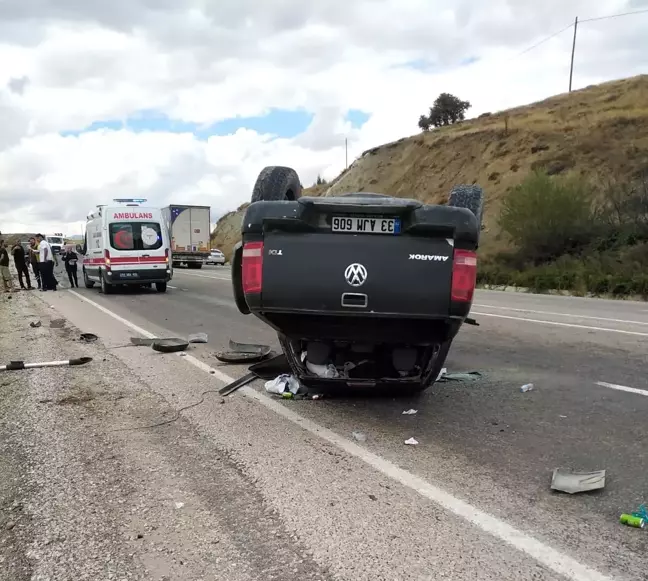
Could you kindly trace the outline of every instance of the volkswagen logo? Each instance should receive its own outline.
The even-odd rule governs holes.
[[[358,287],[364,284],[367,278],[367,269],[362,265],[358,263],[353,263],[348,266],[345,270],[344,275],[346,280],[348,284],[354,287]]]

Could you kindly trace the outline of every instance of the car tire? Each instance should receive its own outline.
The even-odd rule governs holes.
[[[474,214],[477,219],[478,225],[481,231],[484,206],[484,193],[482,188],[477,185],[457,185],[452,188],[449,198],[448,205],[455,207],[468,209]]]
[[[302,189],[301,183],[297,172],[292,168],[280,166],[268,166],[261,171],[254,186],[251,199],[252,203],[260,201],[294,201],[301,197]]]
[[[101,292],[106,295],[111,294],[113,291],[113,287],[106,279],[106,275],[102,272],[100,273],[101,285]]]
[[[82,272],[83,276],[83,279],[85,288],[90,289],[94,287],[95,283],[95,282],[90,280],[85,269],[85,267]]]
[[[167,283],[165,282],[157,282],[155,284],[157,292],[161,293],[165,293],[167,290]]]

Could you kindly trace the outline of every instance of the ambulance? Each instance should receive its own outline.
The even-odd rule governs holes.
[[[83,253],[83,278],[86,288],[93,288],[97,283],[104,294],[109,294],[119,285],[155,286],[158,292],[166,292],[167,284],[172,279],[171,251],[168,231],[161,209],[142,205],[146,199],[114,199],[111,205],[100,205],[87,216],[86,229]]]

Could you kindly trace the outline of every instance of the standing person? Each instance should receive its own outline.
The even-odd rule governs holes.
[[[14,263],[18,274],[19,282],[21,289],[33,290],[26,260],[26,255],[25,250],[20,242],[17,242],[13,247],[11,251],[14,258]],[[26,279],[27,286],[26,288],[22,277]]]
[[[41,289],[41,279],[39,267],[39,255],[38,246],[34,237],[29,237],[29,260],[31,264],[33,272],[37,282],[38,289]]]
[[[64,253],[62,257],[71,287],[74,288],[74,287],[78,288],[78,268],[77,270],[78,257],[77,253],[74,251],[73,246],[67,246]]]
[[[38,249],[39,251],[39,268],[41,275],[41,280],[42,286],[41,291],[56,290],[56,282],[54,278],[54,266],[53,255],[51,247],[42,234],[37,234],[36,238],[39,243]]]
[[[9,269],[9,254],[5,245],[5,241],[0,239],[0,278],[2,279],[5,293],[9,293],[13,292],[13,287],[10,270]]]

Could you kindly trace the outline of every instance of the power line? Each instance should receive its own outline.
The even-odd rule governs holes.
[[[516,58],[525,54],[536,48],[555,37],[561,34],[575,25],[571,22],[569,25],[545,38],[539,42],[529,47],[518,54],[512,58]]]
[[[599,17],[590,18],[581,20],[579,20],[579,23],[591,22],[595,21],[604,20],[632,15],[640,14],[644,13],[648,13],[648,8],[639,10],[628,12]]]
[[[648,13],[648,8],[634,11],[609,15],[600,17],[595,17],[584,19],[578,19],[579,24],[604,20],[646,13]],[[574,27],[574,21],[567,26],[548,36],[539,42],[525,49],[513,57],[514,59],[531,51],[571,28]]]

